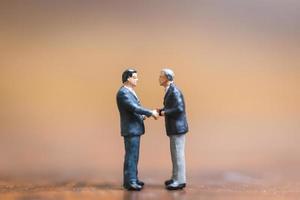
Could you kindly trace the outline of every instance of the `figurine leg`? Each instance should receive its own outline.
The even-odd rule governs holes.
[[[173,135],[175,136],[170,136],[171,147],[171,151],[173,170],[173,180],[176,181],[181,184],[182,183],[186,183],[186,178],[185,159],[185,135]]]
[[[173,181],[177,180],[178,168],[176,160],[176,146],[174,136],[170,136],[169,139],[170,137],[170,149],[172,164],[172,175],[170,180],[174,180]]]
[[[140,141],[140,136],[133,136],[131,137],[124,137],[125,151],[124,165],[123,174],[124,175],[123,184],[124,186],[137,181],[137,168],[139,151]]]

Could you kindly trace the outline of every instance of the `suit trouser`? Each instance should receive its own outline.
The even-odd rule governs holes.
[[[140,136],[126,136],[124,137],[125,151],[124,165],[123,172],[123,185],[125,185],[131,182],[137,181],[138,179],[137,174],[138,176],[138,171],[137,166],[139,158],[140,138]]]
[[[179,183],[186,183],[186,178],[185,159],[185,134],[180,134],[182,135],[173,135],[169,136],[170,140],[170,147],[172,162],[172,177],[171,179]]]

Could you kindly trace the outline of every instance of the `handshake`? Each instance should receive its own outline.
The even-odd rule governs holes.
[[[160,116],[164,116],[164,111],[161,110],[163,109],[158,109],[158,108],[154,110],[152,110],[152,114],[151,117],[153,117],[156,121]]]

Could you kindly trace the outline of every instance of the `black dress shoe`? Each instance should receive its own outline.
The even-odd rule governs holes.
[[[174,182],[174,180],[172,179],[168,179],[170,180],[166,180],[165,183],[166,186]]]
[[[131,191],[140,191],[142,189],[142,185],[141,187],[137,182],[132,182],[128,184],[126,184],[125,183],[124,188]]]
[[[137,184],[143,187],[144,186],[144,182],[139,180],[138,179]]]
[[[187,184],[183,183],[179,184],[175,182],[172,183],[166,186],[166,189],[171,190],[177,190],[182,189],[187,186],[185,185]]]

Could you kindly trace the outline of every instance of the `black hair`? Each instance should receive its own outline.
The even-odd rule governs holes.
[[[126,82],[128,78],[133,77],[131,76],[135,73],[137,73],[137,71],[133,69],[128,69],[124,71],[122,75],[122,83],[125,83]]]

